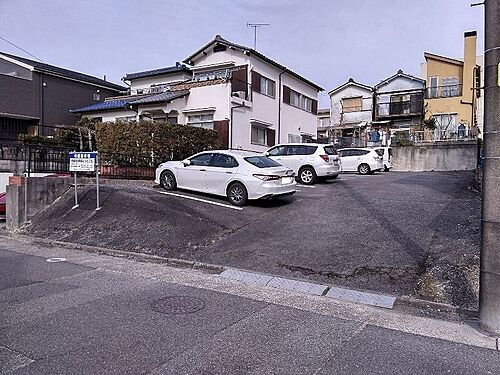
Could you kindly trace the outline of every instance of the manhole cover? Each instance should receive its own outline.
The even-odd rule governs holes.
[[[201,310],[205,308],[205,302],[201,299],[193,297],[185,296],[169,296],[160,299],[152,303],[152,309],[155,311],[166,314],[187,314],[196,312]]]

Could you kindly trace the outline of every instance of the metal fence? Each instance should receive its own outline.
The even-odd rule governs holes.
[[[28,175],[35,173],[64,174],[69,173],[69,152],[76,151],[96,151],[96,144],[93,133],[89,129],[76,127],[46,126],[37,125],[22,129],[4,129],[0,135],[0,170],[11,172],[18,172]],[[138,179],[154,179],[156,166],[160,163],[171,159],[172,152],[168,155],[155,155],[149,150],[145,150],[140,155],[109,152],[99,152],[100,158],[100,176],[107,178]]]
[[[466,127],[465,129],[449,130],[442,130],[438,129],[430,130],[416,131],[408,132],[408,139],[413,143],[427,143],[434,142],[469,141],[477,139],[477,135],[469,131]]]

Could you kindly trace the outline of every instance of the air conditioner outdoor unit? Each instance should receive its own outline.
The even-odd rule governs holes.
[[[236,91],[232,93],[232,96],[243,99],[245,99],[246,94],[245,91]]]

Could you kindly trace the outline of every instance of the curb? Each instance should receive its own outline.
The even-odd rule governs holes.
[[[467,320],[478,320],[478,311],[463,309],[448,304],[430,301],[408,296],[391,296],[374,291],[353,289],[335,285],[314,283],[309,280],[304,280],[287,278],[277,275],[267,274],[253,271],[183,259],[163,257],[156,255],[131,252],[56,240],[52,240],[4,231],[0,231],[0,237],[20,238],[60,246],[64,248],[117,257],[132,259],[137,261],[161,264],[177,268],[194,269],[205,273],[217,275],[247,284],[262,285],[284,290],[297,291],[327,298],[333,298],[326,296],[331,289],[339,288],[349,291],[371,294],[394,299],[393,307],[381,306],[352,300],[348,302],[390,309],[411,313],[408,309],[412,310],[433,309],[447,314],[454,313]],[[238,276],[224,276],[235,272]],[[279,285],[273,285],[272,280],[277,280]],[[318,293],[318,288],[323,288],[322,293]],[[241,274],[245,275],[241,279]]]

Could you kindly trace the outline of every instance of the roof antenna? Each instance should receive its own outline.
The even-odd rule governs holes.
[[[254,29],[254,50],[256,50],[257,42],[257,28],[265,26],[269,26],[271,24],[267,23],[247,23],[247,27],[253,27]]]

